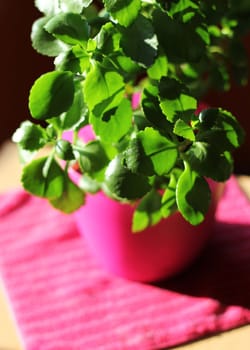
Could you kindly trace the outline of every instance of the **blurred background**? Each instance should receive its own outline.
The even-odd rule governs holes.
[[[1,44],[0,66],[1,68],[1,114],[0,143],[10,138],[14,131],[23,120],[29,118],[28,105],[28,98],[29,90],[33,82],[38,76],[46,71],[53,69],[53,60],[39,54],[35,52],[31,45],[30,36],[31,27],[34,20],[40,16],[40,13],[35,9],[33,0],[19,1],[21,0],[3,1],[0,1],[0,18]]]

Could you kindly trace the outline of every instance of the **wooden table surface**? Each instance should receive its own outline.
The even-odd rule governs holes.
[[[173,349],[184,350],[250,350],[250,325],[242,327],[214,336],[182,346]],[[0,278],[0,350],[24,350],[21,343],[17,328],[15,327],[14,316],[12,312],[11,307],[8,301],[8,297],[4,289]],[[0,193],[6,192],[12,189],[20,187],[20,180],[21,167],[19,163],[16,146],[9,142],[5,142],[0,148]],[[246,176],[240,176],[238,179],[241,186],[249,197],[250,199],[250,177]],[[72,349],[64,349],[68,350]]]

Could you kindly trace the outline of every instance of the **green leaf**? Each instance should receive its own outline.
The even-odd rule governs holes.
[[[44,28],[52,35],[65,43],[70,45],[74,45],[78,44],[86,46],[89,35],[89,27],[87,21],[78,14],[74,13],[59,13],[59,14],[51,18],[46,24]]]
[[[84,85],[84,92],[85,100],[88,105],[89,110],[97,117],[102,117],[103,113],[115,107],[117,107],[124,97],[125,89],[124,83],[122,78],[120,74],[114,71],[110,71],[98,64],[96,64],[91,71],[87,76]]]
[[[134,127],[137,132],[141,130],[143,130],[147,127],[152,127],[152,124],[146,119],[144,114],[143,111],[137,110],[139,111],[135,111],[133,115],[133,121]]]
[[[177,160],[178,154],[177,147],[175,143],[170,140],[166,137],[161,135],[158,131],[152,128],[148,127],[144,130],[139,132],[137,136],[143,149],[146,158],[150,159],[155,174],[160,175],[160,176],[168,173],[174,166]],[[143,169],[144,167],[143,163],[143,159],[141,159],[140,168]]]
[[[215,25],[209,25],[208,28],[208,32],[210,35],[215,37],[218,38],[222,36],[221,29]]]
[[[58,12],[59,9],[58,4],[58,0],[35,0],[35,5],[38,9],[38,10],[47,15],[53,15]]]
[[[76,146],[73,146],[78,162],[83,173],[93,174],[98,172],[108,165],[109,160],[103,147],[100,141],[98,140],[94,140],[80,147]]]
[[[167,118],[170,122],[176,122],[179,118],[184,120],[189,121],[197,107],[197,102],[195,98],[190,95],[185,86],[180,82],[175,79],[167,77],[163,77],[160,82],[159,86],[160,100],[160,106],[163,112]]]
[[[124,135],[128,132],[132,125],[132,109],[130,101],[127,99],[123,99],[117,108],[114,108],[104,113],[101,118],[96,116],[93,113],[90,117],[90,121],[93,126],[95,133],[104,141],[111,143],[119,141]]]
[[[189,63],[185,63],[181,65],[180,68],[183,74],[188,78],[192,79],[196,80],[194,79],[199,79],[199,74],[200,74],[197,68],[193,65],[187,64]]]
[[[202,111],[199,116],[200,125],[199,127],[200,131],[197,135],[197,140],[208,143],[215,146],[216,148],[222,152],[227,151],[231,151],[239,146],[243,143],[244,139],[244,132],[237,120],[230,112],[217,108],[219,109],[210,109]],[[217,141],[220,140],[220,142]]]
[[[205,43],[201,37],[196,31],[196,26],[192,27],[192,25],[188,23],[182,23],[182,22],[172,18],[164,11],[157,9],[153,12],[153,23],[154,27],[160,46],[162,47],[170,62],[176,63],[193,62],[198,62],[203,54],[205,53]]]
[[[60,197],[54,198],[49,200],[51,205],[57,209],[58,209],[63,212],[68,214],[73,212],[78,209],[84,204],[85,198],[85,192],[73,183],[67,178],[65,178],[64,187],[63,193],[62,193]]]
[[[159,96],[159,91],[157,87],[153,85],[150,85],[145,88],[144,88],[142,96],[142,105],[145,116],[148,121],[158,128],[165,130],[171,133],[172,133],[172,129],[173,127],[170,123],[166,118],[161,109],[159,103],[158,94]]]
[[[131,141],[129,146],[126,152],[126,163],[129,168],[134,172],[138,172],[143,173],[150,176],[156,174],[161,176],[168,173],[174,166],[177,159],[178,153],[177,149],[176,144],[167,138],[163,136],[156,130],[148,126],[145,130],[138,132],[137,137]]]
[[[70,72],[62,72],[54,71],[52,72],[46,73],[39,77],[35,82],[31,89],[29,99],[29,108],[32,116],[36,119],[44,120],[53,117],[58,116],[62,113],[67,111],[71,106],[73,102],[74,94],[74,89],[73,74]]]
[[[219,108],[220,118],[218,122],[218,125],[225,133],[228,141],[232,147],[232,148],[236,148],[240,146],[243,142],[244,138],[244,132],[237,120],[230,112],[220,109]]]
[[[150,226],[157,224],[160,221],[162,217],[160,209],[161,209],[161,196],[157,191],[153,190],[152,190],[143,197],[139,204],[134,212],[132,226],[132,231],[135,232],[141,231],[145,229]]]
[[[186,166],[178,181],[177,186],[176,195],[177,205],[179,210],[183,216],[189,223],[193,225],[197,225],[201,223],[204,219],[208,209],[210,201],[211,195],[209,187],[205,179],[197,174],[196,172],[191,170],[189,166]]]
[[[199,142],[211,145],[212,147],[216,148],[217,152],[218,153],[222,153],[228,150],[228,149],[232,150],[232,148],[230,144],[227,139],[226,135],[224,131],[218,128],[211,128],[210,130],[200,131],[197,133],[196,137],[196,141]]]
[[[139,0],[104,0],[104,3],[107,10],[112,16],[112,17],[116,19],[120,25],[127,27],[128,26],[135,20],[138,15],[141,5],[141,1]]]
[[[198,173],[203,176],[209,177],[217,181],[224,181],[230,177],[232,170],[232,163],[231,158],[224,154],[219,151],[216,145],[212,145],[208,143],[202,142],[194,142],[185,153],[184,156],[187,161],[190,165],[190,167]]]
[[[53,198],[59,197],[63,193],[64,187],[64,172],[53,158],[47,157],[36,159],[34,160],[23,168],[22,179],[22,183],[24,188],[29,192],[35,195],[40,197]]]
[[[109,22],[108,22],[101,27],[101,29],[97,35],[95,39],[96,39],[97,48],[102,52],[100,53],[107,55],[115,52],[119,50],[120,49],[119,44],[121,35],[117,30],[114,24]]]
[[[130,58],[125,56],[124,55],[122,52],[117,52],[113,54],[107,59],[111,59],[114,64],[118,67],[119,71],[122,75],[124,79],[125,83],[126,82],[133,80],[136,74],[137,75],[141,71],[141,67],[135,62]]]
[[[47,32],[44,28],[44,27],[51,18],[52,17],[43,17],[33,22],[31,33],[31,39],[33,48],[40,54],[52,57],[59,55],[62,51],[67,50],[68,46],[55,38],[55,37]]]
[[[89,6],[93,1],[94,0],[63,0],[57,1],[59,0],[35,0],[35,4],[38,9],[42,12],[49,15],[53,15],[61,11],[66,12],[81,13],[83,9]]]
[[[41,148],[46,144],[48,140],[47,137],[46,132],[41,126],[33,124],[29,121],[23,121],[20,126],[15,132],[12,137],[12,141],[19,144],[20,145],[22,149],[32,151],[37,150]]]
[[[88,69],[90,65],[90,59],[89,54],[86,53],[79,45],[75,45],[69,50],[62,52],[56,57],[54,61],[56,69],[57,70],[66,71],[70,71],[74,73],[78,73],[80,74]]]
[[[208,28],[204,26],[201,26],[196,28],[196,32],[201,38],[206,45],[209,45],[210,43],[210,36],[208,30]]]
[[[133,22],[133,24],[127,28],[126,28],[121,31],[122,35],[120,44],[125,54],[133,60],[144,67],[150,67],[154,62],[155,58],[157,54],[158,42],[151,23],[148,19],[141,15]]]
[[[136,137],[131,139],[127,148],[124,153],[126,167],[128,167],[128,169],[134,173],[141,173],[150,176],[154,174],[154,170],[152,162],[150,158],[146,156],[145,152],[141,143],[138,137]]]
[[[195,141],[195,135],[193,130],[191,126],[183,121],[182,119],[178,119],[175,124],[174,129],[175,130],[173,130],[175,134],[191,141]]]
[[[56,122],[60,129],[63,130],[68,130],[70,129],[77,130],[81,127],[87,123],[87,116],[88,112],[87,107],[83,99],[83,97],[82,84],[79,82],[75,82],[75,93],[73,102],[71,106],[67,112],[65,112],[58,117],[56,118]]]
[[[94,0],[61,0],[60,2],[60,6],[63,12],[67,12],[78,13],[78,14],[82,13],[83,9],[88,7],[93,1]]]
[[[171,215],[177,209],[176,198],[176,189],[179,178],[182,173],[182,169],[175,168],[171,173],[169,182],[167,188],[164,192],[161,201],[161,212],[163,216],[165,218]]]
[[[117,155],[109,164],[105,173],[105,185],[107,189],[107,193],[112,194],[115,198],[119,199],[123,199],[132,200],[140,198],[144,195],[150,190],[150,186],[147,177],[142,175],[133,173],[127,168],[123,164],[123,159],[122,155]]]
[[[56,144],[55,148],[56,154],[60,159],[67,160],[73,160],[74,158],[73,150],[72,148],[72,144],[68,141],[61,139],[57,141]]]
[[[187,12],[191,10],[192,9],[199,9],[199,7],[194,1],[188,0],[181,0],[177,2],[172,2],[171,5],[169,12],[172,16],[178,13],[180,13],[184,11]]]
[[[158,56],[153,64],[148,70],[148,74],[150,78],[156,80],[160,80],[162,76],[166,76],[167,74],[168,68],[168,64],[167,57],[162,55],[163,56]]]
[[[208,108],[210,109],[205,109],[200,112],[199,115],[199,119],[202,129],[209,129],[216,124],[216,122],[218,119],[218,109],[216,108]]]

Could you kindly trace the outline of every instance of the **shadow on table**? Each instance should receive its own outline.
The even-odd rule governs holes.
[[[250,225],[218,223],[216,228],[216,232],[214,237],[199,259],[190,267],[181,274],[176,277],[166,281],[161,281],[153,285],[158,287],[171,290],[179,293],[197,297],[208,297],[217,300],[223,305],[235,305],[250,309]],[[223,312],[223,310],[218,310],[218,313]]]

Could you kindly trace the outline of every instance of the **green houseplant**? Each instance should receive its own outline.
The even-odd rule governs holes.
[[[225,88],[229,82],[228,73],[233,67],[234,71],[245,72],[245,62],[238,62],[232,49],[245,29],[243,21],[238,20],[240,15],[233,0],[224,2],[192,0],[160,1],[154,0],[106,1],[76,0],[36,0],[36,6],[44,14],[33,25],[31,38],[34,47],[39,53],[54,57],[55,70],[44,74],[36,80],[30,91],[29,108],[35,122],[24,121],[12,137],[18,143],[22,160],[26,163],[23,169],[22,182],[25,189],[35,195],[47,198],[53,206],[68,213],[72,212],[83,206],[86,194],[103,192],[106,196],[122,203],[134,203],[132,231],[141,231],[178,211],[191,225],[199,225],[204,219],[209,207],[211,193],[207,178],[221,183],[229,178],[233,170],[232,151],[243,142],[243,132],[237,120],[231,113],[220,108],[202,109],[197,103],[206,90],[213,84],[220,84]],[[94,139],[86,143],[79,137],[79,131],[89,126],[93,129]],[[81,169],[81,181],[76,184],[71,180],[69,173],[72,166]],[[46,144],[50,145],[50,155],[40,158],[34,158],[35,153]],[[71,142],[65,137],[65,130],[72,133]],[[135,104],[136,96],[140,101]]]

